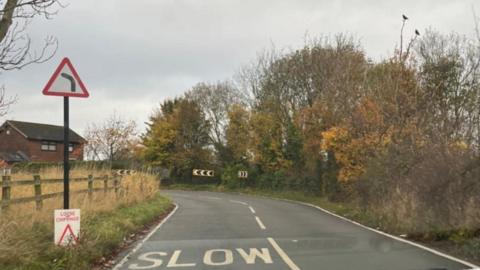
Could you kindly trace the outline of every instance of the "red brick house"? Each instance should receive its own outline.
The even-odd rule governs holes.
[[[40,162],[59,162],[63,161],[63,127],[52,125],[26,122],[7,120],[4,124],[0,126],[0,163],[4,163],[11,164],[17,162],[27,161]],[[70,130],[69,138],[70,142],[69,148],[71,160],[83,160],[84,146],[87,141],[71,129]]]

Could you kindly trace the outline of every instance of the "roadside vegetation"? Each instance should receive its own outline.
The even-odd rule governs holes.
[[[480,229],[480,99],[480,40],[468,38],[456,33],[443,34],[430,29],[422,33],[402,34],[401,42],[392,55],[382,60],[372,60],[353,37],[341,35],[308,39],[303,47],[292,50],[270,50],[262,54],[249,65],[243,67],[230,81],[214,83],[201,82],[176,99],[163,101],[150,119],[138,157],[150,165],[166,168],[171,172],[164,182],[178,184],[217,183],[229,189],[245,188],[289,194],[303,194],[309,198],[319,198],[336,204],[352,206],[359,216],[373,217],[378,226],[388,231],[405,233],[418,239],[445,240],[468,245],[472,254],[480,254],[478,237]],[[193,169],[215,169],[215,177],[210,179],[191,176]],[[238,178],[239,169],[250,172],[247,180]]]
[[[71,208],[81,208],[81,235],[79,244],[68,248],[61,248],[54,245],[53,240],[53,210],[62,208],[62,197],[46,199],[41,210],[35,210],[34,203],[19,204],[11,205],[0,213],[0,269],[29,269],[33,270],[48,269],[91,269],[93,264],[101,262],[108,263],[105,258],[133,234],[138,232],[146,225],[166,214],[172,207],[171,201],[159,195],[158,182],[155,175],[143,173],[123,176],[121,182],[121,188],[119,193],[99,191],[93,193],[91,197],[86,194],[71,194]],[[112,172],[106,170],[84,169],[78,168],[71,171],[72,178],[79,177],[84,177],[90,174],[98,177]],[[32,186],[12,186],[12,198],[29,197],[35,195]],[[55,167],[39,170],[40,178],[62,178],[63,168]],[[44,193],[49,193],[63,191],[63,184],[43,184]],[[12,181],[32,179],[31,172],[12,174]],[[86,189],[86,182],[71,182],[71,191]]]

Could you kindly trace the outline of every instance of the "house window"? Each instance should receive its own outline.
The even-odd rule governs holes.
[[[41,150],[46,151],[56,151],[56,143],[54,142],[43,141],[41,145]]]
[[[71,143],[69,145],[69,152],[73,152],[74,145]]]

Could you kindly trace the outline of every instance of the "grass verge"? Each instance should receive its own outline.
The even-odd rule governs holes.
[[[53,224],[41,223],[30,226],[16,226],[15,229],[17,237],[10,239],[17,244],[21,242],[33,246],[34,252],[8,258],[3,258],[0,262],[0,269],[9,270],[57,270],[78,270],[91,269],[96,262],[116,250],[130,235],[139,231],[160,216],[165,215],[174,207],[169,199],[156,194],[150,199],[131,205],[120,206],[113,211],[98,212],[82,217],[80,244],[67,248],[56,247],[53,243]]]
[[[277,191],[248,188],[228,189],[223,186],[211,185],[198,185],[176,184],[168,187],[170,189],[200,191],[227,192],[234,192],[257,196],[262,196],[272,198],[292,200],[312,204],[320,207],[347,218],[353,220],[370,227],[374,228],[396,235],[405,234],[408,239],[420,242],[426,245],[453,255],[464,260],[480,265],[480,231],[476,231],[454,230],[446,232],[441,232],[433,230],[429,232],[423,232],[422,234],[394,231],[389,228],[389,221],[365,211],[353,204],[332,202],[323,197],[311,195],[298,191]]]

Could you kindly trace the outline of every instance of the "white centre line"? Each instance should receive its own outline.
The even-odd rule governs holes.
[[[234,200],[229,200],[230,202],[235,203],[241,204],[244,205],[249,205],[245,202]]]
[[[262,230],[265,230],[266,228],[264,224],[262,222],[258,216],[255,216],[255,218],[258,224]]]
[[[255,210],[250,206],[249,207],[250,211],[254,214],[256,214]]]
[[[222,199],[218,197],[208,196],[201,196],[199,197],[204,198],[216,200],[220,200]]]
[[[291,270],[300,270],[300,269],[281,248],[276,242],[273,238],[267,238],[270,243],[276,251],[280,256],[284,262],[288,265]]]

